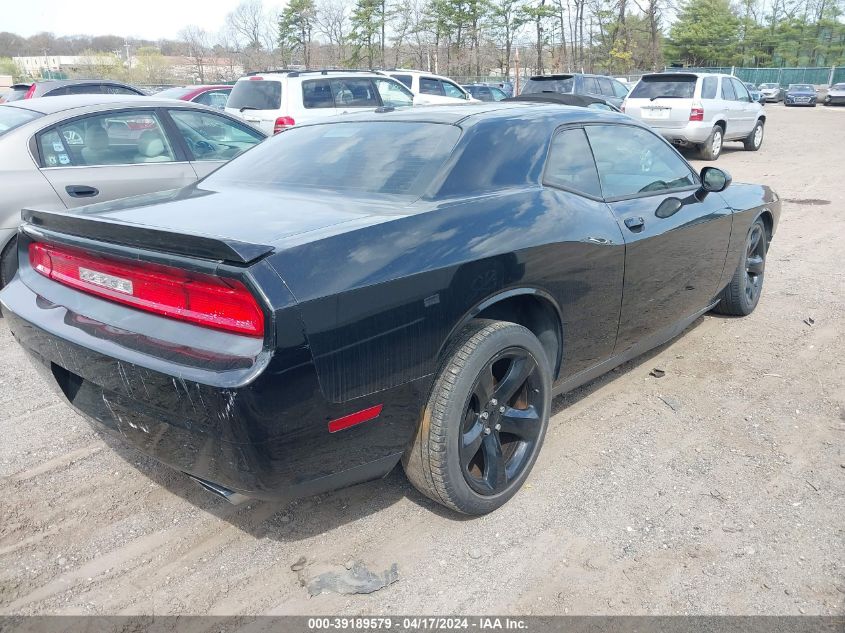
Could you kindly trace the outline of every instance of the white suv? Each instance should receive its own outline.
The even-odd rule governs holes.
[[[464,89],[449,78],[421,71],[400,69],[387,70],[382,73],[399,81],[412,91],[415,96],[415,105],[449,104],[472,102],[479,102]]]
[[[291,126],[331,116],[365,110],[373,110],[383,107],[408,107],[414,105],[414,95],[401,83],[380,73],[342,70],[286,70],[254,73],[237,80],[226,103],[226,112],[240,117],[269,134],[275,134]]]
[[[724,141],[742,141],[746,150],[757,151],[762,145],[766,115],[762,105],[753,100],[743,82],[733,76],[717,74],[669,72],[644,75],[623,102],[624,113],[641,120],[674,144],[683,147],[697,147],[703,160],[715,160],[720,155]]]

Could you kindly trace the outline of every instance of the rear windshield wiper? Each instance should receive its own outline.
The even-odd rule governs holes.
[[[239,112],[242,113],[246,110],[258,110],[259,108],[251,106],[244,106],[239,109]]]
[[[662,98],[683,98],[685,97],[680,97],[676,95],[657,95],[655,96],[650,98],[650,101],[654,101],[655,99]]]

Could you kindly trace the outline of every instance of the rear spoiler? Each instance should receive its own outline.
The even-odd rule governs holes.
[[[118,222],[100,217],[96,218],[66,213],[24,209],[21,214],[23,221],[34,226],[57,232],[85,238],[184,256],[223,261],[238,264],[248,264],[268,254],[274,250],[272,246],[214,237],[171,232],[161,229]]]

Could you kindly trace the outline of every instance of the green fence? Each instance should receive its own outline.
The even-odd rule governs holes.
[[[666,72],[679,71],[716,73],[732,74],[743,81],[758,85],[762,83],[776,83],[784,87],[790,84],[804,83],[818,85],[826,85],[845,81],[845,67],[814,67],[792,68],[761,68],[739,67],[667,68]]]

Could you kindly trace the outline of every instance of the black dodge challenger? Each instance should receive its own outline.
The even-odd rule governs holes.
[[[747,316],[761,298],[766,254],[780,215],[779,197],[764,185],[732,184],[726,172],[708,166],[699,174],[659,135],[621,114],[555,105],[509,103],[369,113],[293,128],[235,159],[193,187],[84,208],[73,215],[25,209],[19,240],[20,268],[0,297],[11,331],[62,397],[103,428],[227,498],[283,499],[312,494],[384,476],[401,460],[410,481],[430,498],[462,513],[484,514],[504,504],[526,480],[542,444],[554,395],[573,388],[676,336],[707,310]]]

